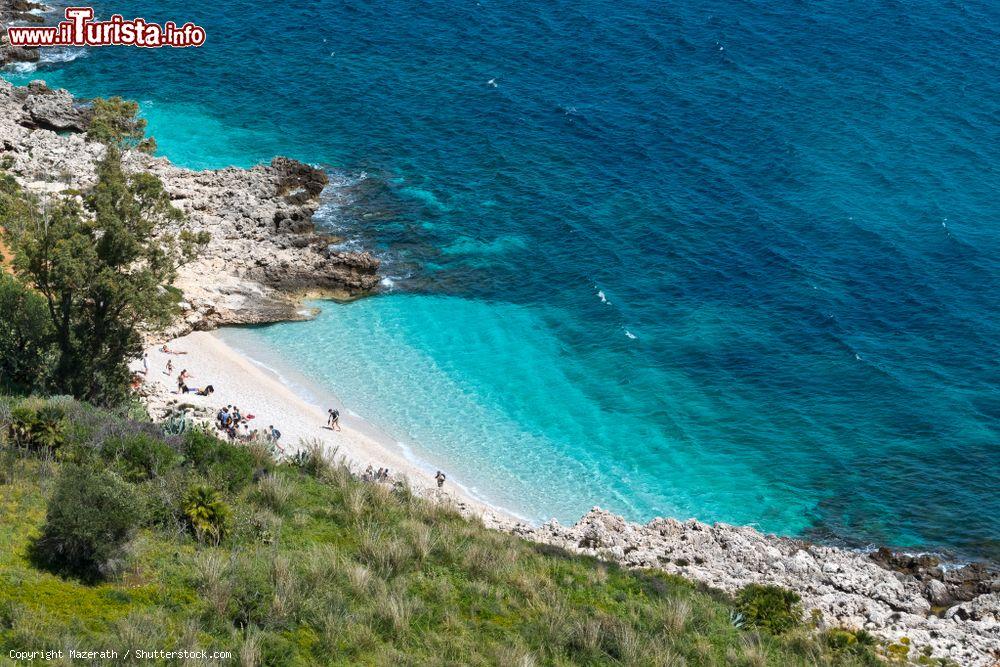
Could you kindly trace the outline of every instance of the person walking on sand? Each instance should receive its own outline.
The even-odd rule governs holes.
[[[173,366],[172,362],[173,361],[168,359],[164,373],[168,376],[172,375],[173,370]]]
[[[439,489],[442,488],[446,479],[446,475],[442,471],[438,470],[435,476],[435,480],[437,481],[437,485]]]
[[[328,420],[327,425],[330,430],[340,431],[342,430],[339,421],[339,411],[335,409],[328,409]]]

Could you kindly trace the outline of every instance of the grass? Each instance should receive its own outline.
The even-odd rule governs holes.
[[[51,455],[7,450],[0,487],[0,650],[116,646],[217,651],[228,650],[244,665],[366,664],[371,665],[855,665],[879,663],[869,646],[834,647],[821,636],[801,628],[778,636],[733,625],[734,599],[665,573],[628,570],[488,530],[443,506],[427,503],[407,490],[360,482],[341,466],[313,460],[277,465],[244,481],[227,478],[222,470],[197,466],[183,456],[184,444],[175,438],[162,439],[179,454],[173,468],[130,482],[151,508],[128,548],[124,565],[111,579],[89,584],[37,568],[28,555],[45,522],[46,506],[63,462],[112,451],[101,444],[107,433],[149,428],[77,404],[67,408],[66,441]],[[213,484],[232,511],[231,530],[219,545],[197,539],[177,509],[189,487]],[[100,464],[117,470],[115,459]]]

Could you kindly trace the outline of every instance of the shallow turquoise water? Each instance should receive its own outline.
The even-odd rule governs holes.
[[[283,154],[325,165],[341,188],[318,222],[384,257],[388,294],[346,306],[327,305],[318,321],[229,332],[240,346],[263,346],[343,398],[421,456],[488,498],[534,518],[572,520],[595,503],[643,520],[658,514],[755,524],[767,530],[857,545],[880,544],[1000,557],[1000,413],[999,226],[1000,69],[991,48],[1000,32],[1000,10],[995,3],[830,3],[820,6],[717,2],[432,3],[298,2],[229,6],[153,0],[115,3],[115,12],[197,21],[209,29],[206,47],[182,52],[103,49],[11,77],[20,82],[39,76],[84,95],[115,93],[140,100],[164,154],[190,167],[247,166]]]
[[[434,466],[453,471],[458,480],[486,499],[533,519],[577,517],[596,504],[634,515],[729,515],[734,522],[779,524],[792,533],[806,529],[809,515],[828,494],[821,492],[788,501],[788,488],[774,484],[759,470],[768,467],[767,457],[749,450],[735,459],[697,443],[678,439],[651,425],[646,403],[626,389],[605,384],[602,372],[577,355],[569,356],[559,340],[564,314],[554,309],[438,296],[393,295],[346,305],[325,304],[317,321],[223,331],[228,343],[273,364],[275,357],[327,388],[355,412],[374,417],[388,436]],[[656,377],[682,408],[672,416],[681,428],[696,429],[700,420],[719,418],[710,402],[679,373]],[[809,456],[797,456],[803,465],[809,465]]]

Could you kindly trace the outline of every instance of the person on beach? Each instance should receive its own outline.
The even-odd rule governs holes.
[[[331,430],[340,431],[342,430],[339,421],[339,411],[335,409],[328,409],[328,420],[327,425]]]
[[[186,369],[182,369],[179,375],[179,379],[183,380],[186,384],[187,379],[191,379],[193,377]],[[172,365],[168,360],[168,366],[172,371]]]
[[[148,374],[148,353],[144,353],[143,356],[142,360],[143,368],[143,374],[146,375]]]
[[[172,362],[173,361],[168,359],[165,369],[164,374],[168,376],[172,374],[173,370],[173,366]]]
[[[177,393],[184,394],[188,393],[188,388],[184,382],[182,378],[179,377],[177,381]]]
[[[374,477],[374,471],[372,465],[368,464],[362,476],[362,481],[369,482],[373,481]]]
[[[263,432],[263,439],[265,443],[269,445],[269,449],[272,455],[276,456],[285,454],[285,450],[278,442],[281,436],[280,431],[276,430],[273,425],[269,425]],[[254,430],[254,436],[258,433]]]
[[[214,388],[211,384],[202,389],[197,389],[189,390],[195,393],[200,396],[209,396],[214,392]]]
[[[171,350],[165,343],[160,350],[166,354],[182,355],[187,354],[187,352],[181,351]]]
[[[446,475],[442,471],[438,470],[435,476],[437,483],[438,488],[442,488],[446,479]]]

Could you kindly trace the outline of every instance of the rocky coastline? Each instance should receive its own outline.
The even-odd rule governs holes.
[[[799,592],[805,610],[820,626],[864,629],[907,648],[915,661],[923,650],[961,665],[985,667],[1000,663],[1000,573],[981,563],[949,570],[930,556],[914,557],[883,550],[868,554],[764,534],[752,528],[660,518],[641,526],[596,508],[571,527],[552,521],[539,526],[482,518],[486,524],[536,542],[609,560],[630,568],[658,568],[730,593],[749,583],[774,583]],[[342,252],[335,249],[336,239],[316,231],[312,219],[328,179],[319,169],[283,157],[253,168],[192,171],[175,166],[165,159],[130,152],[124,160],[128,169],[149,171],[162,179],[175,205],[185,212],[190,231],[207,231],[212,239],[198,260],[182,268],[176,282],[183,314],[166,335],[172,337],[231,324],[251,324],[304,318],[301,297],[319,295],[350,300],[377,290],[379,261],[368,252]],[[65,91],[49,89],[39,81],[20,88],[0,80],[0,163],[28,190],[42,197],[84,189],[94,181],[94,164],[104,147],[86,140],[84,132],[89,119],[88,107]]]
[[[12,23],[23,24],[35,24],[44,22],[44,17],[39,13],[47,9],[44,5],[26,0],[0,0],[0,67],[19,62],[38,62],[40,55],[37,48],[13,46],[9,43],[6,32],[6,26]]]
[[[300,305],[303,296],[321,296],[344,300],[366,295],[378,287],[379,260],[367,252],[344,252],[336,249],[337,238],[318,232],[312,220],[328,178],[322,170],[281,156],[268,164],[247,169],[231,168],[195,172],[175,166],[168,160],[132,151],[123,158],[127,169],[152,173],[161,179],[174,205],[185,213],[185,227],[193,232],[208,232],[210,240],[196,260],[181,267],[174,285],[183,295],[179,303],[184,315],[165,334],[170,337],[229,324],[253,324],[307,318]],[[66,90],[51,90],[38,80],[22,88],[0,80],[0,159],[25,189],[42,197],[85,189],[95,181],[94,163],[105,150],[101,144],[87,141],[85,134],[90,112],[86,103],[74,99]],[[163,231],[177,233],[178,227]]]

